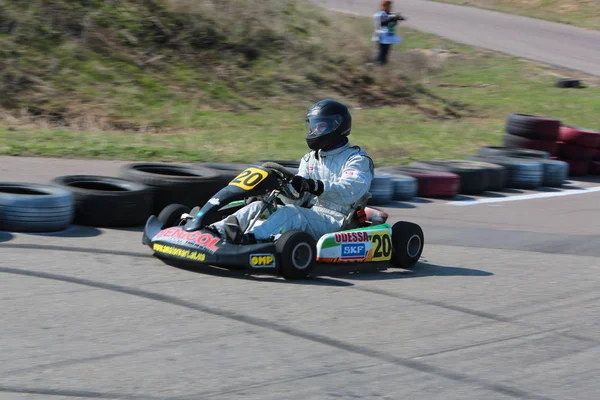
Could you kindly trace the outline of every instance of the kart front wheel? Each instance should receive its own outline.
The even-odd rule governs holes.
[[[420,226],[409,222],[401,221],[394,224],[392,228],[392,257],[391,262],[394,266],[406,269],[411,269],[418,261],[422,253],[424,244],[424,237],[423,232]]]
[[[181,219],[181,214],[190,212],[190,208],[184,205],[178,204],[170,204],[163,209],[158,216],[158,218],[162,223],[162,229],[172,227],[178,225]]]
[[[280,273],[284,278],[289,280],[302,279],[309,275],[315,267],[316,255],[316,243],[314,239],[310,234],[300,231],[290,231],[283,234],[276,243],[276,250],[279,256]]]

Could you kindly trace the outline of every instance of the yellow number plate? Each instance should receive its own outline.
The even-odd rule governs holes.
[[[248,168],[242,172],[228,184],[230,185],[237,186],[245,190],[250,190],[254,188],[268,176],[268,172],[255,168]]]
[[[372,256],[371,261],[381,261],[390,260],[392,252],[392,246],[391,237],[388,231],[380,233],[372,233],[371,237],[372,245]]]

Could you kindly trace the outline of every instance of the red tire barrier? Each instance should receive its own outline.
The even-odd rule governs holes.
[[[504,134],[503,139],[503,146],[510,149],[528,149],[541,151],[546,152],[551,154],[555,154],[557,147],[557,143],[554,141],[531,139],[523,137],[510,134]]]
[[[589,164],[589,174],[596,175],[600,175],[600,161],[590,161]]]
[[[548,141],[556,141],[558,138],[561,121],[557,119],[547,117],[524,114],[518,114],[508,114],[506,122],[506,132],[510,134],[531,139],[545,140]]]
[[[569,164],[569,176],[584,176],[588,174],[590,165],[589,161],[583,160],[560,159]]]
[[[593,149],[592,154],[592,160],[595,161],[600,161],[600,149]]]
[[[563,125],[560,127],[558,141],[564,142],[577,145],[586,147],[595,148],[600,147],[600,132],[589,130],[584,128],[580,128],[568,125]]]
[[[460,187],[460,176],[456,174],[448,172],[412,167],[388,167],[396,172],[411,176],[417,179],[418,183],[418,191],[417,195],[420,197],[439,198],[448,198],[456,196],[458,194]]]
[[[574,144],[563,142],[557,142],[558,149],[556,153],[560,159],[579,160],[591,160],[594,153],[594,149]]]

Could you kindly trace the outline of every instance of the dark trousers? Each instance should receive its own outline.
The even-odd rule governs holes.
[[[390,44],[386,44],[378,43],[378,50],[379,48],[377,59],[376,57],[376,62],[382,65],[387,63],[389,50],[391,45]]]

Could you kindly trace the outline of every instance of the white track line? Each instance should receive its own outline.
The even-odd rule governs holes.
[[[567,190],[559,192],[537,193],[497,198],[486,198],[469,201],[470,200],[446,202],[447,205],[460,206],[469,206],[478,204],[493,203],[516,201],[534,199],[555,197],[582,194],[594,192],[600,192],[600,186],[593,187],[578,189]]]

